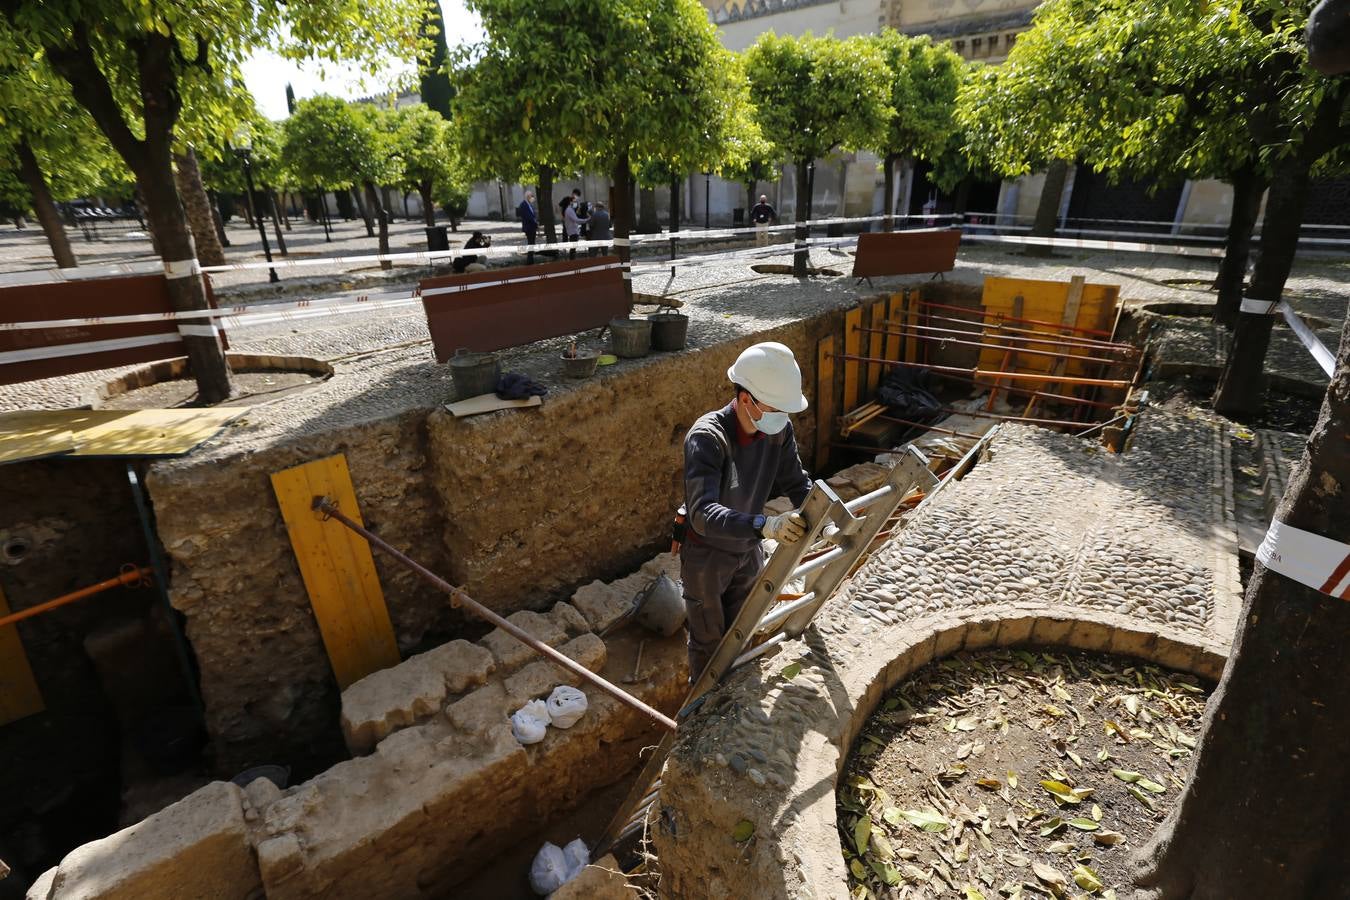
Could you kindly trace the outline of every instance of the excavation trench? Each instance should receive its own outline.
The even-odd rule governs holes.
[[[240,897],[402,897],[446,893],[495,857],[515,861],[530,830],[585,833],[658,734],[647,716],[588,686],[589,710],[577,725],[527,747],[515,740],[507,716],[524,703],[576,678],[452,605],[409,570],[376,553],[375,566],[402,662],[339,690],[270,480],[273,473],[338,454],[344,456],[364,525],[501,616],[669,716],[686,689],[684,634],[662,639],[630,626],[600,638],[647,580],[678,565],[667,553],[671,515],[680,500],[682,438],[694,419],[728,400],[725,370],[755,340],[780,340],[796,352],[813,410],[820,408],[819,383],[841,391],[843,372],[819,381],[819,346],[845,332],[843,307],[787,324],[613,367],[594,378],[553,392],[541,408],[457,420],[439,405],[447,394],[444,373],[423,362],[372,377],[359,396],[327,393],[344,372],[293,402],[259,407],[242,430],[185,458],[144,468],[157,539],[171,566],[169,599],[185,633],[205,710],[204,755],[172,777],[122,764],[124,792],[151,794],[146,812],[177,796],[185,798],[116,835],[78,847],[40,881],[31,896],[45,898],[96,880],[130,896],[166,895],[194,884],[230,884]],[[36,539],[44,557],[76,560],[67,577],[85,577],[73,533],[79,528],[127,532],[128,510],[109,501],[93,513],[86,499],[112,493],[126,472],[116,467],[76,469],[74,461],[43,461],[10,467],[8,488],[24,494],[45,485],[50,503],[64,504],[65,529],[20,522],[3,524]],[[875,489],[886,470],[865,446],[840,448],[820,474],[846,499]],[[289,787],[258,779],[243,787],[217,780],[262,765],[289,769]],[[794,423],[804,458],[830,439],[810,413]],[[172,676],[145,666],[141,683],[162,687],[154,702],[183,701]],[[141,631],[171,634],[143,602],[130,613]],[[933,287],[937,299],[975,306],[969,287]],[[929,361],[959,365],[972,348],[936,349]],[[984,433],[995,419],[949,428]],[[128,723],[120,720],[105,731],[114,744]],[[34,580],[32,594],[55,593]],[[131,541],[122,556],[143,554]],[[1106,417],[1093,410],[1081,424]],[[923,430],[901,425],[901,437]]]

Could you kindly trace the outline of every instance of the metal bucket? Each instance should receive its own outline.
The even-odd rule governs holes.
[[[462,400],[481,395],[495,392],[500,375],[500,364],[493,353],[474,353],[465,348],[458,348],[449,361],[455,390],[455,400]]]
[[[611,350],[617,356],[623,358],[637,358],[646,356],[650,352],[652,343],[652,323],[646,319],[615,319],[609,321]]]
[[[579,353],[576,357],[561,356],[563,378],[574,379],[584,379],[590,377],[596,370],[599,359],[599,354],[595,352]]]
[[[652,323],[652,348],[658,351],[676,351],[684,349],[686,345],[689,319],[687,315],[676,313],[658,313],[647,316],[648,321]]]

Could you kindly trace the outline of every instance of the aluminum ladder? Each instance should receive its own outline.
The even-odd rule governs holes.
[[[742,607],[689,692],[675,720],[682,723],[700,707],[706,696],[737,668],[801,634],[866,551],[912,488],[936,482],[925,456],[910,446],[899,464],[892,468],[883,487],[845,503],[824,481],[816,480],[800,511],[808,526],[803,539],[790,544],[780,543],[773,552]],[[658,797],[661,788],[660,775],[678,734],[669,731],[655,748],[622,805],[594,846],[592,859],[604,854],[641,831]],[[788,602],[776,603],[781,591],[795,579],[804,579],[803,595]],[[834,546],[802,562],[819,540]]]

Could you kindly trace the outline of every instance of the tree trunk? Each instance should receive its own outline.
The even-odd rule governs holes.
[[[1225,250],[1214,286],[1218,292],[1214,316],[1214,321],[1232,329],[1237,323],[1250,252],[1252,235],[1259,212],[1265,184],[1251,168],[1235,172],[1232,178],[1234,192],[1232,210],[1226,236]]]
[[[225,248],[232,246],[225,231],[223,218],[220,209],[220,197],[218,193],[214,191],[208,191],[208,197],[211,207],[211,214],[215,231],[218,239],[222,247]]]
[[[247,225],[250,230],[256,228],[253,214],[254,198],[250,196],[246,188],[243,192],[244,200],[244,213]]]
[[[404,211],[405,220],[411,220],[411,217],[409,203],[409,198],[412,192],[404,190],[406,191],[402,191],[402,204]]]
[[[1068,162],[1064,160],[1056,160],[1050,164],[1045,176],[1031,232],[1031,237],[1053,237],[1056,233],[1059,214],[1059,209],[1068,173]],[[1024,255],[1035,257],[1048,257],[1052,255],[1052,248],[1048,246],[1028,245]]]
[[[615,197],[615,214],[612,221],[616,255],[624,265],[623,274],[625,291],[631,314],[633,299],[630,265],[631,255],[629,239],[632,230],[633,206],[631,167],[627,152],[621,152],[613,170],[613,189]]]
[[[553,200],[553,183],[554,173],[551,167],[545,166],[540,166],[538,172],[538,203],[537,208],[539,223],[543,228],[547,238],[547,243],[552,244],[556,243],[558,237],[556,228],[555,207]]]
[[[26,140],[21,140],[17,146],[21,174],[29,189],[37,217],[47,239],[57,266],[63,268],[72,268],[78,265],[38,160]]]
[[[960,216],[964,216],[969,204],[969,199],[974,181],[974,176],[968,175],[959,182],[954,201],[954,213]]]
[[[888,232],[894,229],[893,217],[895,213],[895,206],[899,201],[894,197],[895,175],[895,166],[900,157],[897,153],[887,153],[884,160],[884,193],[883,205],[884,211],[883,230]]]
[[[434,202],[432,196],[432,183],[429,181],[424,181],[419,184],[418,191],[421,201],[424,223],[427,227],[431,227],[435,225],[435,211]]]
[[[796,199],[795,220],[798,224],[795,230],[796,240],[793,267],[793,275],[798,278],[807,276],[809,251],[805,242],[808,235],[808,228],[801,223],[809,221],[810,209],[810,194],[811,188],[808,169],[809,160],[798,160],[796,164]]]
[[[388,223],[388,218],[378,196],[376,187],[372,182],[366,181],[365,188],[368,204],[375,209],[378,215],[379,235],[379,253],[383,255],[390,254]],[[392,268],[392,262],[383,259],[380,264],[381,268],[386,270]]]
[[[135,46],[138,88],[143,111],[144,137],[138,139],[123,117],[122,108],[97,61],[86,23],[78,20],[60,46],[44,48],[53,67],[71,86],[73,96],[87,110],[136,177],[158,253],[166,264],[184,266],[196,259],[196,251],[184,208],[175,186],[172,147],[173,130],[181,106],[173,54],[180,49],[174,38],[149,31]],[[191,369],[197,382],[199,401],[210,405],[229,398],[231,391],[228,368],[213,319],[181,319],[178,324]],[[193,275],[167,279],[167,290],[173,310],[185,312],[207,310],[208,305],[203,277]]]
[[[368,237],[375,237],[374,224],[370,210],[376,204],[373,198],[369,204],[363,200],[360,190],[354,186],[350,191],[355,203],[356,208],[365,225]]]
[[[289,256],[282,231],[281,219],[276,192],[268,187],[264,186],[264,191],[269,200],[270,212],[274,227],[274,233],[278,246],[280,256]]]
[[[1246,298],[1271,302],[1280,300],[1296,254],[1309,180],[1310,164],[1306,153],[1296,153],[1277,161],[1266,209],[1257,259]],[[1256,413],[1261,408],[1265,387],[1264,363],[1275,314],[1240,313],[1214,399],[1214,409],[1225,416],[1241,418]]]
[[[279,194],[280,215],[286,231],[289,232],[292,230],[291,219],[291,194],[288,190]]]
[[[1350,859],[1340,839],[1350,779],[1344,764],[1345,723],[1350,719],[1350,670],[1345,661],[1345,636],[1350,633],[1350,591],[1330,585],[1326,594],[1266,567],[1259,552],[1240,618],[1241,626],[1220,683],[1208,704],[1190,781],[1168,819],[1137,862],[1136,883],[1146,889],[1144,897],[1228,900],[1232,898],[1344,898],[1350,881]],[[1350,433],[1350,319],[1343,326],[1336,368],[1316,426],[1273,519],[1277,522],[1339,542],[1338,556],[1350,541],[1350,453],[1346,453],[1346,435]],[[1343,582],[1348,556],[1338,571]]]
[[[386,219],[391,218],[393,206],[391,190],[388,186],[381,186],[378,191],[378,195],[381,201],[381,209]]]
[[[644,233],[659,233],[660,227],[657,214],[655,189],[650,188],[643,188],[638,191],[639,201],[639,218],[638,231]]]

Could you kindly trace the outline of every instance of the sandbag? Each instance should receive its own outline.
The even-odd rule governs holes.
[[[537,895],[546,896],[561,887],[567,880],[568,863],[563,850],[550,842],[546,842],[537,853],[531,865],[529,878],[531,888]]]
[[[527,703],[519,710],[511,716],[512,734],[523,745],[538,743],[544,739],[550,720],[548,704],[541,700],[534,700]]]
[[[566,729],[575,724],[584,714],[589,706],[586,696],[581,690],[570,686],[562,685],[555,688],[546,701],[550,722],[554,727]]]

